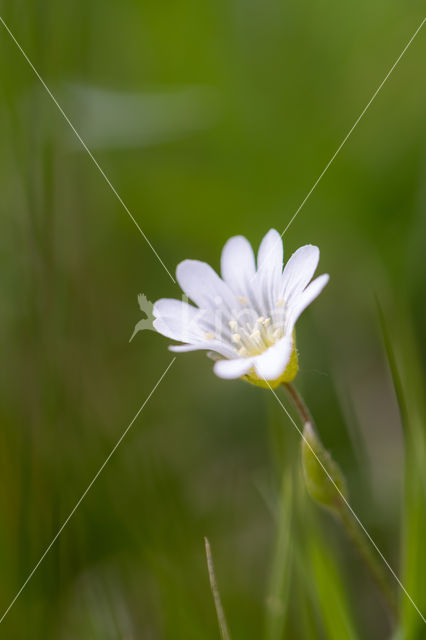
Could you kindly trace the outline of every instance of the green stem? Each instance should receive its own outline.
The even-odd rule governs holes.
[[[338,510],[337,513],[348,537],[355,547],[362,558],[384,599],[388,606],[388,610],[392,621],[395,622],[398,618],[398,607],[395,594],[388,581],[381,564],[371,549],[357,522],[349,512],[343,501],[339,500]]]
[[[338,494],[336,496],[335,509],[333,510],[345,531],[349,539],[359,554],[373,579],[380,591],[387,605],[388,611],[392,620],[395,621],[398,617],[398,610],[396,598],[393,590],[389,584],[387,577],[375,554],[367,542],[364,534],[361,530],[358,523],[348,509],[348,505],[343,496]],[[304,424],[308,422],[317,434],[314,422],[310,413],[300,394],[291,383],[284,383],[283,385],[291,398]]]
[[[311,424],[312,428],[316,430],[312,417],[308,409],[301,396],[295,387],[292,383],[284,383],[283,385],[289,394],[304,424],[308,422]]]

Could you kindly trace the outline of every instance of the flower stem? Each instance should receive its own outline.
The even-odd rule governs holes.
[[[343,494],[336,493],[333,511],[339,521],[344,529],[349,539],[358,552],[373,579],[380,591],[386,603],[392,622],[398,618],[398,611],[396,598],[394,592],[388,582],[387,577],[380,563],[368,544],[357,522],[349,512],[348,507]],[[295,406],[304,425],[308,423],[317,434],[315,425],[311,415],[301,396],[294,386],[290,383],[282,384],[290,396]]]
[[[310,413],[300,394],[292,383],[284,383],[283,385],[289,394],[304,424],[307,422],[309,422],[314,430],[316,430],[315,427],[314,422]]]
[[[356,522],[350,514],[342,501],[339,501],[338,513],[340,521],[344,528],[348,537],[352,542],[363,560],[382,595],[388,607],[388,611],[392,622],[398,619],[398,607],[395,594],[389,583],[381,565],[376,556],[372,551],[360,529]]]

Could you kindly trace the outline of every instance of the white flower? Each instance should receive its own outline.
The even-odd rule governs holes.
[[[161,299],[155,303],[153,311],[155,328],[159,333],[186,344],[169,347],[172,351],[179,352],[207,349],[215,360],[214,371],[220,378],[230,379],[242,377],[256,384],[276,386],[281,382],[293,379],[298,369],[294,335],[295,324],[302,311],[319,295],[330,276],[323,274],[310,283],[319,261],[319,249],[311,245],[302,246],[291,257],[283,269],[283,248],[281,236],[272,228],[262,240],[257,257],[257,270],[252,246],[244,236],[232,237],[224,246],[221,258],[222,279],[208,264],[195,260],[185,260],[178,265],[176,273],[178,282],[184,292],[197,306],[173,299]]]

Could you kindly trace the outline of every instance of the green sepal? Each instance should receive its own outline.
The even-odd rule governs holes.
[[[293,344],[291,356],[286,368],[282,374],[275,380],[270,380],[266,381],[263,379],[258,377],[254,370],[250,370],[246,375],[242,376],[242,379],[250,383],[263,388],[275,389],[282,384],[291,382],[297,374],[299,369],[298,358],[298,354],[295,342],[295,330],[293,333]]]

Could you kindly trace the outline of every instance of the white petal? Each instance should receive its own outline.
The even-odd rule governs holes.
[[[247,286],[255,274],[255,260],[253,250],[248,240],[242,236],[236,236],[229,239],[226,243],[222,251],[221,260],[221,272],[223,280],[228,284],[236,295],[243,296],[247,296]]]
[[[235,357],[235,350],[231,340],[231,334],[228,322],[219,312],[201,310],[183,301],[172,299],[161,299],[154,304],[153,313],[155,318],[153,325],[158,332],[172,339],[198,345],[201,341],[204,346],[197,346],[197,348],[209,348],[208,343],[224,343],[220,352],[229,357]],[[209,334],[213,334],[213,340],[209,338]],[[222,350],[226,347],[225,352]]]
[[[285,370],[290,360],[293,347],[292,335],[290,333],[259,356],[256,356],[253,360],[256,373],[260,378],[267,380],[276,380]]]
[[[258,270],[266,267],[271,268],[276,268],[282,271],[283,263],[283,248],[282,239],[279,233],[275,229],[271,229],[264,237],[260,245],[258,253],[257,264]]]
[[[191,299],[201,308],[223,308],[234,309],[237,305],[235,297],[228,286],[207,263],[195,260],[185,260],[178,265],[176,272],[177,279],[182,289],[190,299]]]
[[[279,299],[282,286],[283,252],[283,246],[281,236],[276,230],[272,229],[266,234],[261,243],[258,253],[258,271],[255,279],[254,286],[262,315],[268,316],[272,311],[276,303]]]
[[[170,345],[168,350],[179,353],[188,352],[206,349],[210,349],[211,348],[208,343],[204,344],[206,345],[199,343],[195,344],[172,345]]]
[[[293,325],[301,314],[321,292],[329,280],[329,274],[323,274],[310,283],[308,287],[298,296],[293,300],[295,301],[291,303],[289,312],[290,314],[290,320]]]
[[[246,374],[250,369],[253,361],[249,358],[236,358],[238,359],[219,360],[215,363],[214,367],[214,371],[217,376],[226,379],[233,379],[238,378]]]
[[[197,308],[181,300],[164,298],[155,302],[153,309],[153,314],[155,318],[164,317],[177,317],[182,318],[182,321],[189,321],[193,320],[199,311]]]
[[[155,319],[153,323],[154,328],[160,333],[175,340],[186,342],[198,341],[203,339],[203,330],[198,321],[201,312],[195,307],[185,302],[173,299],[160,299],[154,304],[153,313]]]
[[[169,350],[178,353],[195,351],[200,350],[208,350],[220,355],[221,356],[227,358],[234,358],[236,352],[226,345],[218,342],[206,341],[202,343],[187,344],[181,345],[173,345],[169,346]]]
[[[310,281],[313,276],[318,264],[319,258],[319,250],[316,246],[310,245],[305,245],[297,250],[290,258],[285,267],[283,275],[283,296],[287,301],[294,295],[302,291]]]
[[[204,336],[202,330],[195,321],[190,323],[182,322],[182,318],[178,317],[175,318],[171,317],[160,317],[153,320],[153,325],[156,330],[163,335],[174,340],[185,342],[198,342],[203,341]]]

